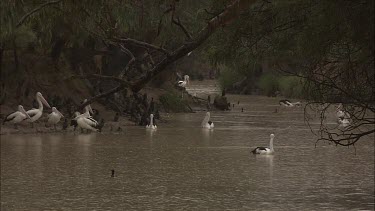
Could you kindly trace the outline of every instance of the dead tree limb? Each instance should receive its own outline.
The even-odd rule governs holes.
[[[129,68],[136,60],[136,59],[132,52],[125,47],[121,44],[119,44],[121,51],[123,51],[125,53],[131,58],[123,70],[120,72],[119,77],[120,79],[124,79],[123,78],[126,72]]]
[[[209,36],[213,34],[216,29],[222,26],[229,24],[236,18],[240,15],[240,12],[244,9],[248,8],[248,6],[256,2],[256,0],[236,0],[231,2],[233,4],[228,5],[224,11],[215,17],[211,19],[203,29],[189,42],[184,44],[171,53],[168,58],[166,57],[154,67],[138,80],[133,84],[131,88],[133,92],[137,92],[143,88],[145,84],[146,84],[155,76],[165,70],[167,66],[185,55],[200,46]]]
[[[133,44],[147,49],[153,49],[161,52],[168,56],[170,53],[169,51],[161,47],[156,46],[148,43],[133,39],[129,38],[114,38],[114,41],[117,42]]]
[[[179,26],[184,33],[190,41],[191,39],[192,41],[192,37],[186,28],[181,22],[179,16],[176,21],[176,19],[172,19],[172,21],[175,25]]]
[[[83,109],[86,105],[92,104],[90,103],[94,102],[100,98],[106,97],[117,92],[124,90],[127,87],[123,84],[120,84],[120,85],[114,88],[109,90],[106,92],[105,92],[97,95],[93,97],[92,97],[85,102],[80,105],[79,108],[79,109]]]
[[[131,83],[123,79],[118,78],[118,77],[102,75],[98,74],[88,74],[86,75],[73,75],[69,77],[65,78],[65,80],[68,80],[78,78],[83,79],[94,78],[98,79],[107,80],[115,81],[126,87],[130,86],[131,84]]]
[[[209,20],[205,27],[195,36],[193,37],[191,41],[185,43],[172,52],[160,47],[144,42],[129,38],[113,38],[108,41],[118,43],[124,43],[136,45],[148,49],[152,49],[164,53],[164,58],[151,69],[137,80],[131,83],[118,77],[110,76],[103,76],[94,74],[83,76],[77,76],[80,77],[92,77],[100,79],[105,79],[117,81],[120,85],[104,93],[102,93],[91,98],[85,103],[81,104],[80,109],[100,98],[105,97],[129,87],[135,93],[139,91],[152,79],[157,75],[165,70],[167,66],[184,56],[198,47],[219,28],[231,23],[235,19],[239,16],[241,11],[248,8],[252,4],[256,2],[256,0],[234,0],[221,13]]]

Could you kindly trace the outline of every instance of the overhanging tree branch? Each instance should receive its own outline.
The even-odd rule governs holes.
[[[126,48],[121,44],[119,45],[121,50],[125,53],[131,58],[123,70],[120,72],[119,77],[121,79],[123,78],[126,72],[129,68],[136,60],[135,56],[133,55],[131,51]]]
[[[161,52],[168,56],[170,53],[169,51],[161,47],[156,46],[148,43],[133,39],[129,38],[114,38],[114,41],[117,42],[132,44],[148,49],[153,49]]]
[[[23,24],[27,18],[31,16],[31,15],[47,6],[51,5],[56,4],[62,1],[63,0],[55,0],[57,1],[53,1],[47,2],[43,4],[42,4],[36,8],[24,15],[17,24],[16,26],[17,28]]]
[[[231,4],[226,7],[224,11],[219,14],[211,19],[201,31],[189,42],[184,44],[171,53],[169,56],[163,59],[154,67],[132,85],[131,88],[133,92],[137,92],[142,89],[144,85],[148,83],[153,77],[163,71],[167,66],[195,49],[203,43],[209,36],[213,34],[216,29],[222,26],[229,24],[240,15],[240,12],[244,10],[249,8],[250,5],[255,3],[257,0],[234,0]]]
[[[181,29],[190,41],[192,38],[192,37],[188,31],[187,30],[185,26],[181,23],[180,18],[176,18],[178,19],[176,21],[173,17],[172,22],[181,28]]]

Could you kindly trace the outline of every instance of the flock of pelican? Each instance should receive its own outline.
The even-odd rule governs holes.
[[[18,110],[7,115],[2,123],[4,124],[7,122],[14,124],[14,126],[17,130],[17,125],[24,121],[32,123],[32,127],[34,127],[34,123],[42,116],[43,112],[43,105],[48,106],[46,107],[51,108],[51,107],[47,101],[40,92],[36,92],[36,100],[38,104],[38,108],[33,108],[27,111],[26,112],[22,105],[18,105]],[[92,109],[90,105],[85,107],[86,112],[82,114],[76,111],[76,117],[72,120],[76,121],[78,126],[83,129],[91,130],[96,131],[100,131],[97,127],[99,124],[90,114],[91,111],[93,113]],[[59,111],[58,111],[56,107],[52,107],[52,112],[48,114],[46,126],[49,125],[54,125],[55,131],[57,123],[65,116]]]
[[[42,116],[43,112],[43,105],[48,106],[46,107],[51,108],[47,101],[40,92],[36,92],[36,100],[38,104],[38,108],[33,108],[27,111],[26,111],[22,105],[18,105],[18,110],[6,116],[3,123],[4,124],[8,122],[13,124],[16,129],[18,124],[24,121],[31,123],[32,127],[34,127],[34,123]],[[84,108],[85,112],[82,114],[78,112],[75,112],[75,116],[72,120],[72,125],[78,126],[82,129],[91,130],[91,131],[100,132],[101,130],[100,124],[90,115],[94,113],[92,109],[90,104]],[[52,112],[48,116],[46,125],[53,125],[55,129],[57,124],[64,116],[56,107],[52,107]],[[275,135],[271,133],[270,138],[269,147],[257,147],[251,151],[254,154],[274,154],[273,142]],[[336,115],[338,119],[339,124],[346,126],[350,124],[350,117],[349,113],[341,110],[342,105],[340,104],[337,108]],[[214,129],[214,124],[210,119],[210,112],[206,112],[206,114],[201,124],[202,128],[210,129]],[[299,102],[293,103],[288,100],[280,100],[279,103],[282,106],[289,107],[300,106],[303,105]],[[146,125],[146,129],[152,130],[156,130],[157,126],[154,119],[154,115],[150,113],[150,119],[149,124]],[[178,81],[178,85],[185,88],[189,81],[189,75],[184,75],[184,81]],[[86,98],[83,103],[87,102]]]
[[[56,107],[51,107],[47,101],[40,92],[36,92],[36,100],[38,104],[38,108],[33,108],[27,111],[25,111],[24,107],[21,105],[18,106],[18,110],[7,115],[2,123],[4,124],[8,122],[14,125],[15,129],[17,129],[19,124],[24,121],[32,123],[32,127],[34,127],[34,123],[42,116],[43,112],[43,104],[47,107],[52,109],[52,113],[48,114],[47,119],[46,126],[53,126],[56,131],[56,126],[64,116]],[[98,121],[93,118],[92,114],[94,113],[92,108],[90,104],[83,108],[85,112],[82,114],[76,110],[74,119],[72,119],[71,124],[76,129],[77,126],[82,129],[87,129],[85,130],[90,131],[100,132],[102,125]],[[154,114],[150,114],[150,123],[145,127],[148,129],[156,130],[157,128],[154,118]],[[86,98],[83,103],[87,102]]]
[[[34,126],[34,122],[36,121],[42,116],[43,112],[43,104],[49,108],[51,108],[50,106],[43,96],[40,92],[36,92],[36,100],[38,104],[38,108],[33,108],[27,111],[25,111],[22,105],[18,105],[18,110],[6,116],[4,120],[3,125],[5,122],[9,122],[14,124],[15,128],[17,128],[17,125],[23,121],[26,121],[31,123],[33,128]],[[52,117],[51,115],[51,122],[53,122],[55,118],[54,114]]]

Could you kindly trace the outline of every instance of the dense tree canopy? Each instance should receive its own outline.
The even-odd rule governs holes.
[[[225,29],[225,36],[217,34],[208,48],[212,60],[219,63],[223,63],[239,74],[252,77],[257,70],[258,65],[264,62],[269,62],[271,71],[299,77],[303,86],[303,98],[309,101],[309,109],[318,110],[321,114],[321,139],[333,140],[336,144],[347,145],[353,144],[362,136],[374,133],[375,118],[374,120],[375,105],[374,86],[374,1],[351,1],[347,0],[333,1],[296,1],[260,1],[250,9],[243,13],[235,23]],[[324,120],[332,111],[331,107],[336,108],[341,103],[341,109],[350,114],[352,123],[346,128],[329,127],[324,124]],[[312,116],[307,113],[307,120]]]

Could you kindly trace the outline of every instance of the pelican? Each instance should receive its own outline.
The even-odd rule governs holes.
[[[99,129],[95,128],[98,126],[98,122],[91,117],[87,117],[86,113],[78,115],[72,120],[75,120],[80,128],[99,132]]]
[[[90,114],[90,112],[93,113],[93,111],[90,104],[85,107],[85,113],[81,114],[78,112],[74,113],[76,114],[76,117],[72,120],[75,120],[80,128],[95,131],[100,131],[97,128],[99,124]],[[83,101],[85,102],[88,100],[86,99]]]
[[[93,109],[92,109],[90,104],[86,105],[84,109],[85,109],[85,111],[84,116],[87,117],[91,117],[91,114],[95,114],[94,113]],[[83,103],[87,102],[87,99],[84,99]],[[79,112],[76,112],[77,115]]]
[[[178,86],[182,87],[186,87],[187,84],[189,84],[189,77],[190,76],[186,75],[185,74],[184,79],[183,81],[178,81],[177,84],[178,82]]]
[[[40,92],[37,92],[36,95],[36,100],[39,106],[39,109],[33,108],[32,109],[27,111],[27,113],[30,117],[30,119],[26,119],[25,117],[26,121],[27,121],[32,123],[32,127],[33,127],[33,123],[39,119],[42,115],[43,111],[43,104],[47,106],[49,108],[51,108],[47,101],[45,99]]]
[[[184,79],[187,83],[188,86],[190,82],[190,81],[189,77],[190,79],[189,75],[184,75]]]
[[[342,104],[338,104],[340,105],[336,108],[336,114],[337,118],[341,118],[341,119],[345,118],[346,119],[350,118],[350,114],[348,112],[341,110]]]
[[[280,99],[279,104],[286,107],[302,106],[302,103],[301,102],[297,102],[293,103],[290,101],[286,99],[285,100],[281,100]]]
[[[270,154],[274,153],[273,142],[275,136],[273,135],[275,134],[271,134],[270,137],[270,143],[269,147],[256,147],[254,150],[250,151],[254,154]]]
[[[338,122],[340,126],[346,127],[350,125],[350,119],[348,118],[341,117],[343,118],[338,118]]]
[[[63,114],[56,109],[56,107],[52,107],[52,114],[51,112],[48,116],[48,120],[47,124],[55,126],[54,127],[56,131],[56,124],[60,121],[61,117],[64,117]]]
[[[5,122],[9,122],[13,123],[15,128],[17,129],[17,124],[19,123],[26,118],[29,118],[30,120],[30,117],[25,110],[22,105],[19,105],[18,107],[18,111],[13,112],[6,116],[3,122],[3,126],[5,123]]]
[[[210,112],[207,112],[205,117],[201,124],[202,127],[205,128],[212,129],[214,128],[214,124],[211,120],[210,122]]]
[[[157,129],[157,127],[155,123],[154,122],[154,115],[152,114],[150,114],[150,122],[147,126],[146,124],[146,129],[155,129],[153,130]]]

